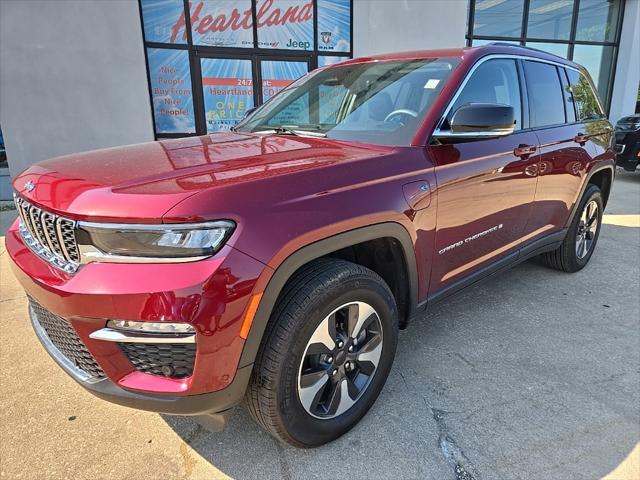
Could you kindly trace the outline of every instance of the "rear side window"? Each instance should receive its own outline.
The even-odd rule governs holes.
[[[449,122],[458,108],[469,103],[490,103],[508,105],[513,107],[516,121],[515,130],[522,129],[521,95],[518,75],[515,61],[510,59],[497,59],[484,62],[474,71],[450,110],[447,120]]]
[[[562,87],[556,66],[550,64],[532,61],[525,61],[525,73],[529,98],[530,110],[530,121],[532,127],[541,127],[565,123],[565,111]]]
[[[578,119],[580,121],[603,118],[604,114],[601,109],[590,83],[584,75],[572,69],[566,69]]]

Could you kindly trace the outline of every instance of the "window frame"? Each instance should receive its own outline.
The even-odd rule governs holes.
[[[527,77],[525,66],[526,62],[539,63],[550,65],[554,68],[560,89],[560,93],[562,97],[563,109],[562,107],[564,121],[560,123],[541,125],[530,125],[532,130],[537,130],[562,126],[564,126],[575,122],[569,122],[567,114],[565,96],[563,90],[562,91],[563,83],[559,69],[561,68],[557,64],[529,59],[523,59],[522,62],[525,75],[525,81],[527,84],[529,91],[529,84],[532,80]],[[533,119],[535,119],[535,107],[533,99],[529,97],[529,110],[530,120],[533,124]]]
[[[450,122],[449,115],[456,112],[451,111],[466,86],[480,66],[491,61],[500,60],[513,60],[517,80],[520,99],[520,121],[521,127],[514,131],[514,133],[519,132],[528,128],[530,116],[528,98],[525,97],[526,93],[525,88],[525,81],[521,71],[521,65],[517,58],[497,57],[493,57],[483,61],[478,61],[472,68],[451,101],[447,108],[447,113],[444,117],[444,122],[441,121],[442,125],[437,126],[440,130],[444,124]],[[526,123],[525,120],[525,106],[527,108]]]
[[[532,127],[530,123],[530,115],[529,111],[530,107],[528,99],[529,94],[524,76],[524,67],[523,62],[527,60],[536,61],[542,63],[547,63],[566,70],[575,70],[579,75],[584,75],[581,69],[562,63],[525,55],[503,54],[491,54],[477,60],[472,67],[468,71],[444,109],[433,131],[427,140],[426,145],[431,145],[438,144],[437,138],[442,132],[447,131],[443,126],[454,104],[470,77],[481,64],[492,59],[508,58],[515,59],[519,69],[522,94],[526,95],[527,106],[523,105],[523,112],[527,111],[527,117],[523,121],[523,129],[514,131],[511,135],[516,135],[525,132],[533,132],[543,130],[550,128],[558,128],[558,125],[554,125],[539,127]],[[606,119],[606,117],[598,119],[590,119],[582,121],[566,122],[560,126],[566,126],[598,122]],[[604,111],[600,99],[596,97],[601,109]],[[594,88],[593,82],[589,82],[593,90]],[[483,141],[491,139],[476,140]]]

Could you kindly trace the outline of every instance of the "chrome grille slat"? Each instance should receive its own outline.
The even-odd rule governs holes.
[[[74,273],[80,264],[80,257],[75,237],[75,222],[71,220],[43,210],[20,197],[15,196],[14,200],[20,216],[21,224],[20,232],[26,245],[39,256],[52,265],[63,270],[68,273]]]
[[[56,219],[54,215],[43,211],[41,215],[44,233],[50,248],[54,252],[62,252],[59,242],[55,224],[56,224]]]

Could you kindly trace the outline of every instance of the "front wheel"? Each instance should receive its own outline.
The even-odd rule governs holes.
[[[387,284],[374,272],[362,266],[341,260],[321,259],[303,267],[289,282],[275,308],[258,355],[246,398],[249,411],[259,424],[275,437],[298,447],[314,447],[333,440],[351,429],[366,413],[378,396],[386,380],[394,358],[398,332],[397,310],[394,298]]]
[[[603,210],[603,204],[601,190],[595,185],[591,184],[587,188],[581,200],[576,214],[560,247],[553,251],[542,254],[542,260],[550,267],[570,273],[578,271],[585,267],[593,254],[601,229]]]

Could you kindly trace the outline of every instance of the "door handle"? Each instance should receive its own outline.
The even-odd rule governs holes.
[[[574,138],[574,142],[579,143],[582,147],[588,140],[590,138],[586,135],[582,133],[578,133]]]
[[[524,144],[520,144],[519,146],[514,149],[513,153],[514,155],[522,158],[527,157],[532,154],[536,152],[537,148],[536,146],[532,146]]]

